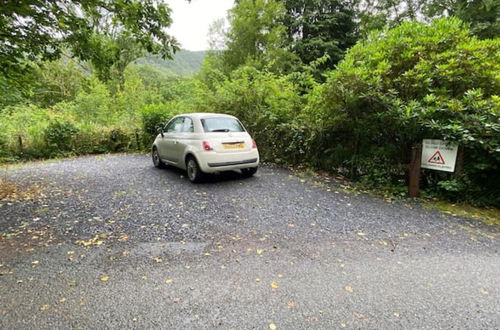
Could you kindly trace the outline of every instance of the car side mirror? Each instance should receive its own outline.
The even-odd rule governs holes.
[[[161,134],[162,137],[164,137],[164,131],[162,127],[159,127],[157,130],[158,133]]]

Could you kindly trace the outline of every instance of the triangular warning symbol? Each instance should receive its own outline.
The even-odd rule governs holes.
[[[427,162],[429,163],[436,164],[445,164],[445,161],[441,154],[439,150],[437,150],[428,160]]]

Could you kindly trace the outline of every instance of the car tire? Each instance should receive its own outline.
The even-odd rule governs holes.
[[[243,176],[247,177],[251,177],[257,172],[258,168],[259,167],[250,167],[252,168],[247,168],[241,169]]]
[[[202,181],[204,174],[201,170],[195,158],[191,156],[187,158],[186,164],[186,168],[188,179],[193,183],[197,183]]]
[[[166,166],[161,159],[159,155],[158,151],[156,147],[155,146],[152,150],[152,157],[153,163],[156,168],[165,168]]]

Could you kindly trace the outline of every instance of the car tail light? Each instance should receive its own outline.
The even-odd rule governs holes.
[[[252,140],[252,148],[257,148],[257,145],[255,140]]]
[[[203,148],[206,151],[210,151],[214,149],[210,146],[210,145],[208,141],[204,141],[202,142]]]

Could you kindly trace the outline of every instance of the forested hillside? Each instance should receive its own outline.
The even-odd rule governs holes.
[[[290,165],[300,165],[339,174],[374,188],[404,195],[412,146],[426,138],[441,139],[460,145],[463,157],[457,173],[423,171],[422,182],[425,195],[484,205],[500,205],[500,74],[499,3],[495,2],[447,2],[442,0],[357,2],[333,0],[300,1],[294,0],[239,0],[228,14],[229,30],[212,29],[212,38],[223,41],[224,50],[205,52],[178,52],[177,42],[163,31],[171,24],[169,7],[154,1],[87,1],[85,7],[70,1],[75,10],[69,12],[56,1],[44,0],[33,6],[3,6],[0,10],[0,33],[2,45],[0,52],[0,156],[4,161],[132,150],[148,150],[157,128],[177,113],[208,111],[237,115],[256,138],[263,160]],[[22,23],[29,19],[38,24],[26,27]],[[57,14],[45,17],[48,10]],[[25,28],[25,34],[16,33]]]
[[[191,76],[198,72],[200,69],[206,54],[206,51],[198,51],[180,50],[174,54],[172,60],[165,60],[158,57],[150,56],[141,58],[136,60],[136,64],[144,64],[154,66],[158,70],[168,75]]]

